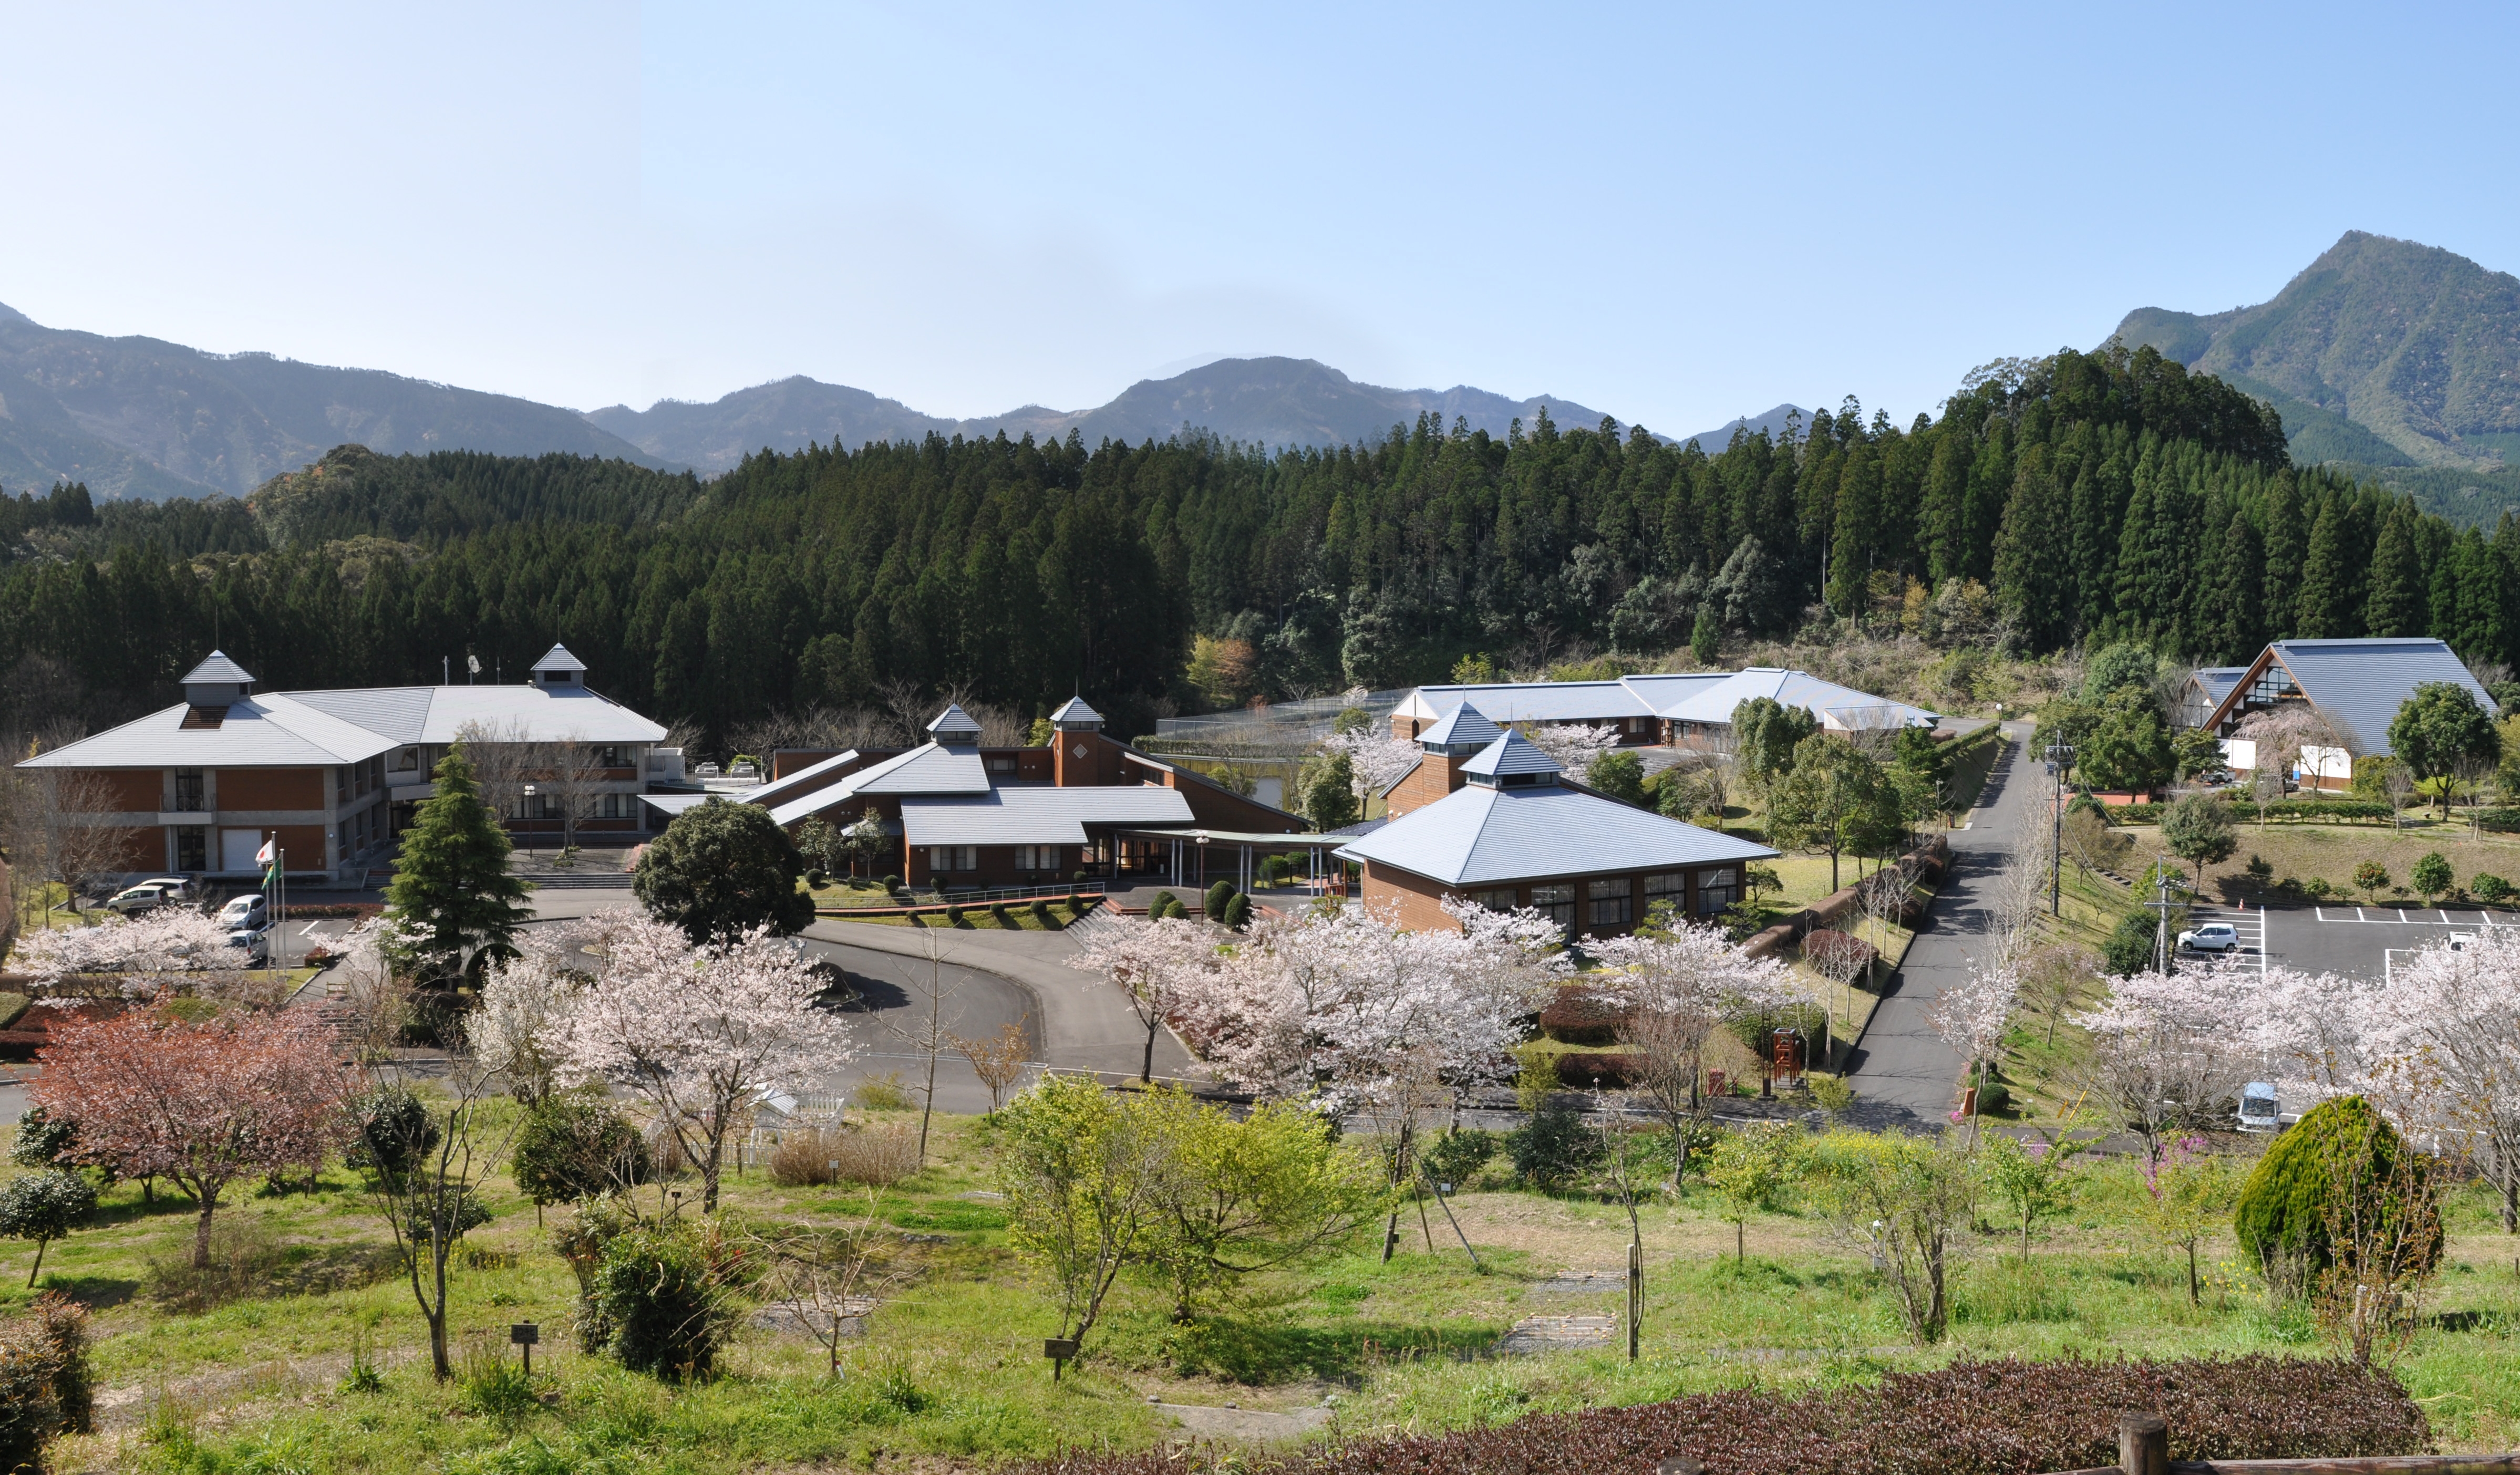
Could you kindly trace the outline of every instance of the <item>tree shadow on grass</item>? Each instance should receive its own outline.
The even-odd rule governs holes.
[[[46,1274],[38,1281],[36,1290],[59,1292],[92,1311],[102,1311],[122,1305],[134,1299],[143,1287],[141,1281],[104,1275]]]
[[[1250,1386],[1311,1378],[1358,1385],[1372,1364],[1399,1361],[1471,1361],[1492,1351],[1507,1327],[1466,1319],[1436,1325],[1362,1320],[1325,1328],[1261,1318],[1217,1317],[1171,1330],[1163,1347],[1181,1376],[1210,1375]]]

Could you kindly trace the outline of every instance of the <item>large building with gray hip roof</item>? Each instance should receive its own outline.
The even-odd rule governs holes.
[[[681,783],[680,751],[664,747],[665,728],[584,686],[585,665],[557,644],[533,667],[527,683],[254,693],[252,674],[217,650],[183,677],[184,702],[23,761],[20,768],[82,776],[90,823],[118,832],[121,873],[258,877],[254,856],[267,840],[276,840],[290,873],[345,874],[381,854],[433,790],[432,772],[453,743],[513,753],[511,792],[489,794],[511,829],[557,838],[565,830],[635,837],[656,818],[640,801],[652,787]]]
[[[1825,681],[1804,672],[1778,668],[1752,668],[1741,671],[1638,675],[1613,680],[1426,686],[1412,691],[1391,713],[1393,736],[1413,740],[1463,703],[1473,704],[1494,724],[1534,726],[1580,725],[1612,729],[1627,745],[1664,743],[1692,748],[1729,749],[1732,711],[1745,701],[1763,697],[1810,711],[1823,730],[1847,733],[1937,725],[1936,712]]]
[[[1778,854],[1767,846],[1671,819],[1566,782],[1558,764],[1517,732],[1506,732],[1465,701],[1426,730],[1421,760],[1391,792],[1413,796],[1393,819],[1335,852],[1361,868],[1367,908],[1410,928],[1458,927],[1443,904],[1472,903],[1500,911],[1536,907],[1575,935],[1607,936],[1631,931],[1657,904],[1668,904],[1683,919],[1712,919],[1743,897],[1744,866]]]
[[[2188,721],[2222,738],[2226,762],[2237,773],[2253,772],[2257,765],[2256,742],[2245,735],[2251,717],[2293,710],[2312,716],[2326,740],[2306,746],[2294,774],[2306,786],[2339,790],[2351,784],[2353,758],[2391,753],[2389,730],[2402,706],[2421,685],[2448,684],[2463,690],[2488,714],[2496,712],[2498,702],[2444,641],[2431,638],[2360,638],[2278,641],[2271,644],[2247,667],[2214,673],[2212,686],[2219,689],[2209,708],[2201,699],[2191,704],[2203,714]]]

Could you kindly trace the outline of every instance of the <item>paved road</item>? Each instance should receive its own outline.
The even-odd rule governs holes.
[[[2008,859],[2014,834],[2027,816],[2042,779],[2039,765],[2020,756],[2033,729],[2031,723],[2004,723],[2007,741],[1964,828],[1948,833],[1954,854],[1953,870],[1853,1056],[1850,1082],[1863,1099],[1910,1113],[1918,1123],[1939,1124],[1957,1104],[1963,1062],[1929,1027],[1926,1014],[1943,989],[1965,978],[1968,964],[1985,943],[1979,925],[1986,898]]]

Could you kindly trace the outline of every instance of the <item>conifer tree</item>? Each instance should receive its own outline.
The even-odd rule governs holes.
[[[421,963],[449,974],[483,951],[499,957],[512,953],[515,934],[526,917],[527,883],[507,870],[511,840],[480,797],[462,744],[452,745],[434,770],[434,794],[418,805],[414,826],[405,831],[394,876],[386,891],[387,907],[406,928],[406,947]]]
[[[2063,595],[2070,573],[2064,495],[2039,454],[2026,455],[1996,547],[1995,591],[1999,606],[2035,645],[2051,646],[2062,642],[2072,613]]]
[[[2305,640],[2342,638],[2360,633],[2360,612],[2352,605],[2353,575],[2347,566],[2350,517],[2341,497],[2331,494],[2322,498],[2308,543],[2294,603],[2292,635]]]
[[[2266,628],[2274,639],[2297,633],[2296,598],[2302,574],[2308,541],[2293,474],[2288,470],[2276,472],[2265,493],[2265,567],[2263,580]]]
[[[2421,567],[2408,519],[2403,508],[2392,510],[2381,526],[2368,576],[2368,595],[2363,618],[2364,633],[2378,637],[2402,637],[2423,635],[2428,609]]]
[[[1992,580],[1996,547],[2014,482],[2011,426],[2000,419],[1991,425],[1971,464],[1964,510],[1965,553],[1964,576],[1986,582]]]

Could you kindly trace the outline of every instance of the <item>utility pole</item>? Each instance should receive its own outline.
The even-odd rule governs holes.
[[[2170,900],[2170,891],[2174,881],[2173,872],[2156,863],[2154,870],[2159,895],[2159,900],[2142,904],[2148,909],[2155,910],[2157,917],[2156,971],[2166,974],[2170,971],[2170,947],[2167,923],[2170,911],[2177,905]]]
[[[2045,751],[2048,770],[2054,783],[2054,790],[2051,802],[2051,916],[2061,916],[2061,780],[2065,766],[2071,762],[2075,750],[2074,746],[2061,742],[2051,742]]]

